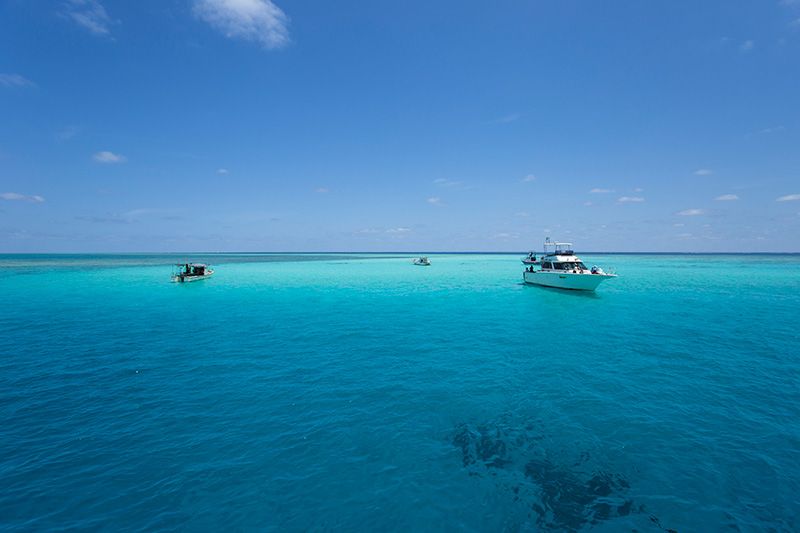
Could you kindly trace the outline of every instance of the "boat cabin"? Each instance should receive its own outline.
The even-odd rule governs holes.
[[[203,276],[206,274],[207,264],[191,263],[187,263],[185,264],[180,264],[176,265],[180,268],[180,275],[185,276]]]
[[[588,270],[584,263],[575,255],[572,247],[572,243],[562,242],[551,242],[548,238],[544,245],[544,254],[540,259],[540,264],[541,270],[548,271],[564,271],[568,272],[581,273]]]

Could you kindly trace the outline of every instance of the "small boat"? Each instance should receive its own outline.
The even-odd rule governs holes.
[[[526,265],[535,265],[539,264],[539,261],[537,260],[536,253],[532,251],[527,255],[527,256],[522,259],[522,263]]]
[[[172,282],[190,282],[205,279],[212,276],[215,271],[209,267],[209,265],[197,263],[185,263],[181,264],[176,264],[177,271],[172,274]]]
[[[430,266],[431,264],[430,260],[426,257],[423,256],[418,258],[413,261],[413,264],[419,266]]]
[[[593,291],[605,280],[617,277],[615,273],[606,273],[600,267],[594,266],[587,268],[581,260],[574,254],[571,243],[553,242],[548,238],[544,244],[544,253],[538,260],[539,270],[531,265],[524,270],[523,277],[525,283],[564,289]]]

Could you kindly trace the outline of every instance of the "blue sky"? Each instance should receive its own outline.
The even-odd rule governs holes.
[[[463,250],[491,251],[539,249],[544,236],[575,242],[578,250],[661,251],[800,251],[800,0],[606,1],[311,2],[302,0],[7,0],[0,2],[0,252]]]

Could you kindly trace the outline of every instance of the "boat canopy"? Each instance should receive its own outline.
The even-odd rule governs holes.
[[[566,242],[554,242],[547,238],[543,246],[544,246],[545,254],[549,256],[560,255],[574,255],[572,248],[572,243]],[[554,248],[550,251],[548,251],[548,247]]]

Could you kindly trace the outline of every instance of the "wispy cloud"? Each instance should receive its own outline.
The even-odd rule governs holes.
[[[36,84],[32,81],[19,74],[13,73],[0,73],[0,85],[7,87],[17,87],[21,88],[30,87],[36,87]]]
[[[172,221],[184,219],[178,214],[181,210],[169,208],[136,208],[120,213],[115,212],[99,215],[84,215],[76,216],[75,219],[87,222],[102,224],[114,223],[119,224],[131,224],[136,223],[144,219],[151,219],[155,218]]]
[[[748,52],[752,50],[755,46],[755,42],[752,40],[745,40],[740,44],[739,49],[740,51],[744,52]]]
[[[526,218],[530,216],[528,212],[519,212],[515,213],[515,217]]]
[[[701,209],[694,208],[690,209],[686,209],[678,212],[675,214],[682,216],[696,216],[703,215],[705,214],[705,210]]]
[[[59,141],[65,142],[72,139],[80,133],[81,128],[77,126],[70,126],[63,128],[56,133],[56,139]]]
[[[444,205],[439,197],[430,197],[426,200],[429,204],[433,205],[438,206]]]
[[[504,124],[514,122],[520,119],[523,116],[519,113],[510,113],[512,114],[504,115],[489,122],[492,124]]]
[[[80,215],[75,217],[76,220],[98,224],[130,224],[132,220],[116,214],[112,214],[108,215]]]
[[[381,232],[380,230],[373,228],[366,228],[358,230],[354,233],[359,234],[376,234]]]
[[[386,233],[393,234],[402,234],[407,233],[411,231],[411,229],[406,227],[398,227],[394,228],[386,229]]]
[[[331,191],[327,188],[323,187],[319,187],[315,189],[314,192],[320,194],[325,194],[330,192]]]
[[[226,168],[220,168],[215,172],[219,175],[227,175],[229,174],[229,170]]]
[[[780,202],[793,201],[800,201],[800,194],[792,194],[788,195],[782,196],[776,199],[776,201]]]
[[[734,201],[739,200],[739,199],[738,195],[734,194],[725,194],[715,198],[716,201]]]
[[[589,201],[585,201],[583,204],[583,205],[589,207],[587,206],[592,206],[593,204],[593,202]]]
[[[270,0],[194,0],[194,11],[195,15],[229,38],[237,38],[261,44],[264,48],[273,49],[284,47],[290,42],[288,27],[289,18],[281,9]]]
[[[5,193],[0,193],[0,199],[8,201],[20,201],[36,203],[41,203],[45,202],[45,198],[41,196],[37,195],[28,195],[12,192],[7,192]]]
[[[767,135],[769,134],[781,132],[786,130],[785,126],[781,125],[780,125],[772,127],[764,128],[756,132],[756,134],[763,135]],[[800,19],[798,19],[798,22],[800,22]]]
[[[122,163],[128,160],[125,156],[108,151],[101,151],[93,154],[93,158],[97,163],[112,164]]]
[[[442,178],[438,178],[433,180],[433,184],[443,188],[462,189],[467,189],[471,188],[464,185],[465,184],[461,181]]]
[[[701,176],[707,176],[713,174],[713,170],[704,168],[702,168],[695,171],[694,170],[694,175]]]
[[[114,22],[108,14],[104,6],[97,0],[67,0],[64,5],[63,15],[70,19],[84,29],[95,35],[106,36],[110,34],[110,28]]]
[[[614,190],[603,188],[594,188],[589,191],[589,193],[594,194],[601,194],[612,193],[613,191]]]
[[[618,203],[640,203],[645,201],[646,200],[642,197],[636,196],[623,196],[617,199]]]

